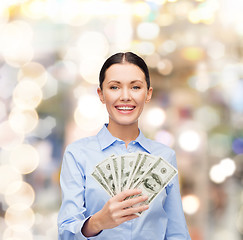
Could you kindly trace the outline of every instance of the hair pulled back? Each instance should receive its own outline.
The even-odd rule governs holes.
[[[111,65],[116,64],[130,63],[135,65],[139,67],[143,72],[145,74],[145,78],[147,85],[147,89],[151,88],[150,87],[150,78],[148,68],[146,64],[142,58],[135,54],[131,52],[127,52],[123,53],[117,53],[109,57],[104,63],[100,71],[99,78],[99,85],[102,90],[102,85],[105,79],[105,73],[106,71]]]

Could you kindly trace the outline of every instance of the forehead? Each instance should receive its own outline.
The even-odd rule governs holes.
[[[114,64],[109,67],[106,71],[105,76],[105,81],[108,80],[120,80],[118,81],[125,80],[141,80],[145,81],[145,75],[144,73],[137,65],[129,63],[124,63],[120,64]]]

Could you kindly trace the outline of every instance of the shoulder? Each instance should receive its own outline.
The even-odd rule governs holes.
[[[156,156],[160,156],[169,162],[173,163],[174,166],[175,164],[176,159],[175,156],[176,155],[174,150],[170,147],[166,145],[156,141],[155,140],[147,139],[148,142],[150,147],[151,154]]]
[[[148,142],[150,146],[151,150],[151,152],[167,152],[171,154],[175,154],[175,151],[170,147],[162,143],[155,141],[156,140],[147,139]]]
[[[97,136],[90,136],[88,137],[82,138],[75,141],[71,143],[66,146],[65,152],[77,152],[88,150],[92,150],[96,149],[96,150],[100,148],[99,143],[97,139]]]

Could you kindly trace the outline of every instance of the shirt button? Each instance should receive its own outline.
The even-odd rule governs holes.
[[[132,149],[129,148],[128,151],[130,154],[132,151]]]
[[[133,141],[133,145],[134,144],[137,142]]]

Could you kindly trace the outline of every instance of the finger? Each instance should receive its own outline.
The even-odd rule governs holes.
[[[123,212],[124,216],[135,215],[135,213],[142,212],[148,209],[149,207],[149,205],[140,205],[142,206],[132,207],[128,208],[123,210]]]
[[[121,223],[134,219],[139,217],[139,216],[135,214],[130,214],[132,215],[127,215],[121,218]]]
[[[115,200],[120,201],[120,202],[127,198],[128,197],[135,195],[141,194],[143,192],[139,189],[128,189],[130,190],[126,190],[120,193],[113,197],[114,199]]]
[[[148,198],[149,197],[145,195],[141,195],[143,196],[134,197],[130,199],[124,200],[124,201],[120,203],[121,208],[125,209],[126,208],[130,207],[136,204],[146,201]]]

